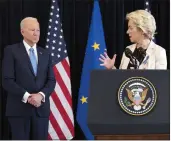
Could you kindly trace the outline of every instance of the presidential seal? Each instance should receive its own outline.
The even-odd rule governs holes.
[[[118,94],[118,100],[121,107],[126,113],[137,116],[144,115],[151,111],[155,105],[156,104],[157,96],[155,88],[152,83],[148,80],[144,78],[140,77],[132,77],[123,82],[119,89]]]

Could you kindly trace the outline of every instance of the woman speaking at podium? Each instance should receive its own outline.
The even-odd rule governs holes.
[[[167,69],[167,64],[166,53],[165,49],[158,45],[153,42],[152,40],[156,30],[156,23],[154,17],[148,12],[144,10],[137,10],[127,14],[126,18],[128,21],[128,27],[127,34],[129,35],[130,41],[135,44],[133,44],[129,46],[127,46],[125,51],[123,54],[120,65],[119,69]],[[116,69],[115,65],[116,53],[111,60],[105,51],[104,55],[101,54],[99,59],[102,63],[101,66],[104,66],[108,69]]]

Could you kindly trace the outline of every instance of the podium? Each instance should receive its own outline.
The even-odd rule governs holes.
[[[170,75],[169,70],[95,70],[91,72],[90,86],[90,90],[88,102],[88,112],[87,123],[90,130],[95,137],[95,139],[106,140],[110,139],[115,140],[146,140],[150,139],[159,140],[169,140],[170,136]],[[146,86],[142,86],[147,83],[141,84],[147,80],[148,81],[147,85],[149,90],[146,94],[146,98],[141,102],[142,106],[135,101],[137,97],[133,94],[134,90],[140,89],[136,85],[141,86],[145,88]],[[133,98],[132,101],[127,97],[127,100],[132,104],[125,106],[121,105],[125,102],[120,102],[123,92],[124,98],[128,96],[129,91],[123,89],[130,89]],[[153,104],[148,103],[147,97],[150,96],[150,90],[152,95],[157,97],[152,98]],[[149,111],[144,114],[143,111],[144,105],[149,106],[151,105],[151,110],[150,107],[144,107]],[[142,110],[134,108],[138,105]],[[139,92],[138,94],[142,99],[142,93]],[[140,80],[141,83],[133,81],[135,80]],[[131,113],[142,113],[138,115]],[[126,107],[127,111],[123,108]],[[131,82],[134,84],[129,84]]]

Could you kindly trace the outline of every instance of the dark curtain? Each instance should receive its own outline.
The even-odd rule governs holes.
[[[73,104],[74,114],[76,117],[77,103],[78,93],[83,62],[88,35],[89,27],[91,18],[91,14],[93,5],[93,0],[58,0],[60,8],[60,12],[64,33],[64,37],[66,42],[70,60],[71,66],[71,82],[72,86]],[[46,40],[46,35],[48,23],[49,12],[50,8],[51,0],[0,0],[0,58],[2,63],[3,54],[3,50],[6,45],[16,43],[21,41],[22,37],[20,33],[20,21],[25,17],[30,16],[35,17],[40,21],[41,35],[39,45],[45,46]],[[125,19],[126,14],[137,9],[144,9],[144,0],[100,0],[100,5],[105,35],[105,37],[107,48],[107,52],[111,58],[115,52],[117,54],[116,65],[118,68],[125,47],[131,44],[126,34],[127,26],[127,22]],[[170,65],[170,26],[170,14],[170,0],[150,0],[151,11],[154,16],[156,20],[157,27],[157,31],[156,40],[157,44],[165,48],[167,52],[168,66],[168,70]],[[1,90],[0,113],[0,139],[10,139],[10,129],[5,115],[6,96],[6,92],[2,89],[2,85],[0,85]],[[85,139],[85,138],[75,119],[75,132],[76,134],[74,139]]]

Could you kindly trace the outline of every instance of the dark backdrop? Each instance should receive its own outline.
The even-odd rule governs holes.
[[[65,40],[67,45],[71,66],[71,80],[72,86],[73,104],[74,114],[76,115],[78,93],[79,87],[85,49],[88,37],[88,32],[90,23],[91,15],[93,4],[93,0],[59,0],[60,12],[64,33]],[[46,36],[48,21],[51,0],[0,0],[0,62],[2,62],[3,54],[3,50],[6,45],[15,43],[21,41],[22,38],[20,34],[20,22],[24,17],[31,16],[38,18],[40,25],[41,31],[41,35],[39,43],[42,46],[44,46],[46,42]],[[130,44],[128,37],[126,34],[127,25],[127,21],[125,19],[125,14],[137,9],[144,9],[144,0],[100,0],[100,5],[104,29],[107,48],[107,52],[111,58],[115,52],[117,54],[116,65],[118,67],[120,62],[121,56],[123,52],[125,47]],[[157,28],[156,43],[165,48],[167,52],[168,66],[168,70],[170,65],[170,26],[170,14],[170,4],[169,0],[150,0],[151,11],[154,16],[157,24]],[[6,92],[2,89],[2,85],[0,85],[1,94],[0,109],[0,139],[10,139],[10,129],[7,121],[4,115],[5,111],[6,96]],[[76,135],[74,139],[84,139],[84,136],[75,119],[75,127]]]

